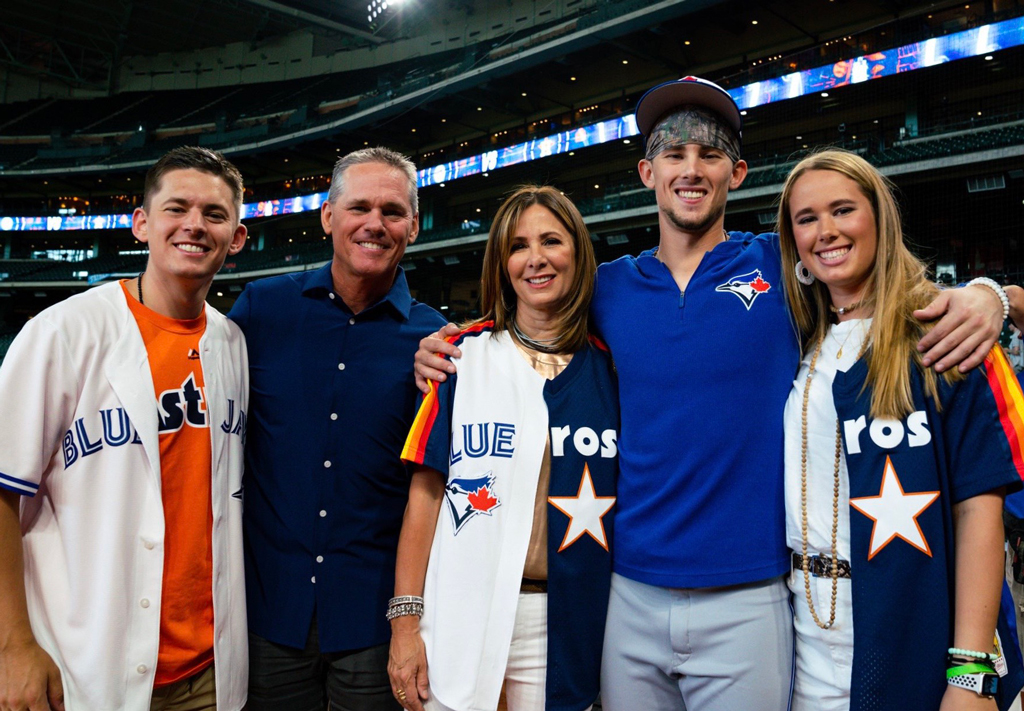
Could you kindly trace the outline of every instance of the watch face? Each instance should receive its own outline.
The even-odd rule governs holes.
[[[987,696],[994,696],[998,690],[999,677],[994,674],[982,674],[982,687],[981,694]]]

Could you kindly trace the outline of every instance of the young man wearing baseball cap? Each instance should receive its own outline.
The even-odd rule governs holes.
[[[783,412],[800,357],[800,340],[788,314],[782,286],[777,235],[728,232],[724,229],[727,194],[741,185],[748,169],[740,154],[742,124],[740,111],[728,93],[710,81],[688,77],[652,88],[638,103],[635,121],[645,140],[645,155],[637,167],[644,184],[655,191],[659,210],[660,246],[637,257],[624,257],[600,268],[593,310],[596,328],[611,348],[619,374],[622,415],[614,569],[602,674],[603,703],[609,709],[778,710],[788,707],[792,652],[791,615],[783,576],[791,567],[784,522],[783,479]],[[960,298],[997,311],[991,290],[956,295]],[[996,315],[987,336],[998,332]],[[971,341],[972,354],[984,336]]]
[[[726,90],[693,76],[652,88],[638,103],[635,122],[645,138],[645,156],[637,166],[643,183],[657,194],[660,236],[659,247],[600,266],[592,311],[593,323],[613,354],[618,372],[621,414],[616,535],[612,550],[614,567],[602,669],[602,702],[608,711],[640,709],[707,711],[778,711],[788,706],[792,658],[792,622],[784,576],[790,566],[784,523],[783,476],[783,411],[800,358],[800,339],[789,317],[783,293],[777,235],[727,232],[724,227],[727,195],[742,184],[748,169],[740,154],[742,123],[739,109]],[[945,366],[978,364],[999,332],[999,315],[942,342],[975,313],[1002,312],[993,293],[984,288],[961,290],[950,309],[946,293],[922,317],[946,316],[933,330],[926,358]],[[423,341],[416,360],[419,376],[438,379],[455,370],[449,362],[439,369],[435,353],[458,355],[441,341]]]
[[[0,530],[0,709],[163,711],[238,710],[245,704],[248,657],[242,547],[241,486],[248,380],[246,347],[240,329],[204,302],[214,277],[228,256],[243,248],[247,230],[240,222],[243,178],[223,156],[206,148],[182,147],[165,154],[147,173],[143,205],[133,214],[133,234],[150,248],[146,268],[138,277],[97,287],[45,309],[23,327],[0,368]]]

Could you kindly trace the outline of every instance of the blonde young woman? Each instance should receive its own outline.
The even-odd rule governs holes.
[[[998,345],[979,368],[964,376],[954,370],[940,376],[923,366],[916,346],[924,327],[911,313],[934,299],[938,289],[925,278],[925,267],[904,245],[898,209],[888,183],[870,164],[854,154],[832,150],[810,155],[795,167],[784,185],[778,217],[788,302],[804,338],[804,356],[785,413],[787,536],[794,560],[790,583],[795,609],[796,673],[794,710],[1005,709],[1024,681],[1019,652],[1000,609],[1003,581],[1002,499],[1006,487],[1019,488],[1024,466],[1024,425],[1020,387]]]
[[[481,285],[482,319],[465,326],[452,340],[462,352],[457,375],[434,385],[424,399],[402,455],[414,470],[398,551],[395,596],[388,608],[393,627],[389,670],[396,699],[408,710],[496,710],[503,683],[509,711],[580,711],[595,701],[611,570],[610,553],[617,458],[618,398],[609,355],[588,333],[588,314],[596,268],[590,237],[579,213],[569,200],[549,186],[519,188],[497,211],[486,248]]]

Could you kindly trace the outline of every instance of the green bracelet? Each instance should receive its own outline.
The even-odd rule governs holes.
[[[981,663],[973,663],[949,668],[946,673],[947,680],[955,676],[978,673],[995,673],[994,669],[989,665]]]

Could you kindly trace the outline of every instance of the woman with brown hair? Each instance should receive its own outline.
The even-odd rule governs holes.
[[[402,452],[414,471],[398,551],[395,596],[388,609],[393,629],[389,669],[396,698],[410,710],[494,710],[504,684],[509,711],[581,710],[596,699],[611,563],[610,553],[617,460],[618,402],[612,363],[605,347],[589,335],[588,316],[596,268],[591,240],[582,218],[572,202],[554,188],[526,186],[513,193],[495,215],[485,253],[481,283],[482,316],[451,339],[461,350],[458,375],[431,385]]]
[[[916,345],[926,328],[912,313],[932,301],[939,289],[926,279],[925,266],[904,244],[899,212],[889,184],[870,164],[855,154],[829,149],[806,158],[793,169],[784,186],[778,215],[787,300],[804,340],[804,357],[785,411],[785,477],[787,536],[793,555],[792,591],[796,634],[796,674],[792,707],[796,711],[981,709],[1006,709],[1024,680],[1019,651],[1000,608],[1003,573],[1002,500],[1006,487],[1019,488],[1024,468],[1024,396],[998,345],[979,368],[964,375],[954,368],[939,376],[924,366]]]

